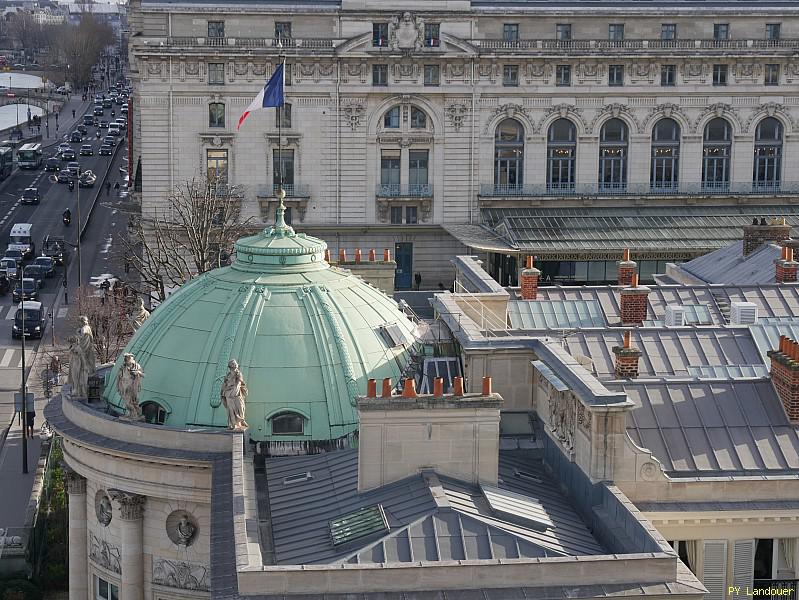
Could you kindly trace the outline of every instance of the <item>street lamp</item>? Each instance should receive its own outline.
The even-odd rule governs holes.
[[[77,181],[75,186],[75,190],[77,213],[77,243],[78,265],[78,289],[82,284],[82,268],[81,245],[81,227],[82,225],[80,199],[79,198],[80,180],[82,174],[79,167],[77,174]]]
[[[25,355],[26,349],[25,338],[25,334],[24,279],[25,266],[21,266],[20,285],[20,292],[22,311],[21,338],[22,344],[21,379],[23,432],[22,443],[23,454],[22,461],[22,470],[23,474],[28,474],[28,468],[27,431],[27,419],[26,374]]]

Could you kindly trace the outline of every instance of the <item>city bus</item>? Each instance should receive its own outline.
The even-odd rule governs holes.
[[[17,162],[19,167],[25,169],[36,169],[41,168],[43,157],[40,143],[28,143],[20,147],[17,151]]]
[[[2,181],[9,177],[13,168],[13,148],[5,147],[0,146],[0,181]]]

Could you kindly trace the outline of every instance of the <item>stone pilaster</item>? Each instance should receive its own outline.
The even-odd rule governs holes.
[[[69,471],[67,475],[68,507],[68,532],[69,546],[68,550],[69,580],[69,600],[85,600],[88,596],[88,573],[87,554],[88,550],[87,533],[87,514],[86,479],[74,472]]]
[[[119,504],[120,524],[122,542],[121,557],[122,569],[120,593],[120,600],[143,600],[144,582],[143,557],[143,516],[146,497],[141,495],[114,489],[109,491],[110,497]]]

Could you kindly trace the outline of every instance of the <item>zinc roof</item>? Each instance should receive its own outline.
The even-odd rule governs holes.
[[[606,323],[599,301],[594,300],[575,300],[571,301],[543,300],[534,302],[514,300],[509,300],[508,305],[508,314],[512,329],[556,329],[586,327],[603,327]]]
[[[743,241],[740,240],[729,245],[679,265],[679,268],[708,283],[725,284],[745,281],[749,284],[773,284],[775,280],[775,271],[774,262],[779,259],[781,250],[780,246],[773,244],[766,244],[747,256],[743,256]]]
[[[788,474],[799,468],[799,438],[796,427],[789,423],[771,382],[762,380],[713,382],[632,380],[622,383],[607,383],[608,388],[624,390],[637,407],[629,413],[627,424],[628,433],[636,444],[650,449],[662,463],[667,473],[673,476]]]

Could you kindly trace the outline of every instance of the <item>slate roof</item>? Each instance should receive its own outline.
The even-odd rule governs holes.
[[[743,241],[739,240],[725,247],[680,264],[679,268],[685,271],[707,283],[726,284],[734,284],[740,282],[745,282],[749,285],[770,284],[775,283],[775,269],[774,262],[780,258],[781,247],[774,244],[766,244],[744,258],[743,253]]]
[[[634,248],[636,252],[660,255],[671,253],[697,255],[721,248],[741,239],[742,226],[752,223],[752,217],[773,214],[785,216],[788,223],[795,226],[799,223],[799,206],[784,205],[779,207],[759,206],[673,206],[549,208],[486,208],[481,210],[482,222],[493,229],[507,233],[506,241],[521,250],[539,255],[582,252],[620,253],[626,248]]]
[[[621,383],[608,383],[606,387],[625,391],[637,407],[628,416],[627,431],[635,443],[651,450],[662,463],[667,473],[673,476],[795,474],[799,466],[799,437],[796,426],[790,424],[771,383],[763,380],[702,382],[688,381],[658,381],[637,379]]]
[[[413,476],[361,494],[357,493],[357,451],[353,450],[306,456],[274,458],[266,461],[266,491],[261,480],[255,479],[260,492],[268,492],[274,548],[264,548],[264,554],[273,550],[277,564],[327,564],[339,562],[400,562],[575,555],[604,554],[603,548],[593,537],[567,499],[559,493],[557,483],[550,479],[539,462],[526,460],[522,463],[502,452],[500,456],[502,480],[500,488],[528,496],[556,526],[543,530],[522,526],[497,517],[486,504],[478,487],[442,477],[440,483],[448,502],[436,502],[431,494],[430,483],[423,475]],[[329,520],[375,504],[383,506],[390,528],[389,533],[333,547],[330,536]],[[286,485],[283,480],[290,475],[311,472],[311,479]],[[523,481],[512,472],[523,467],[524,471],[532,474],[535,479]]]

